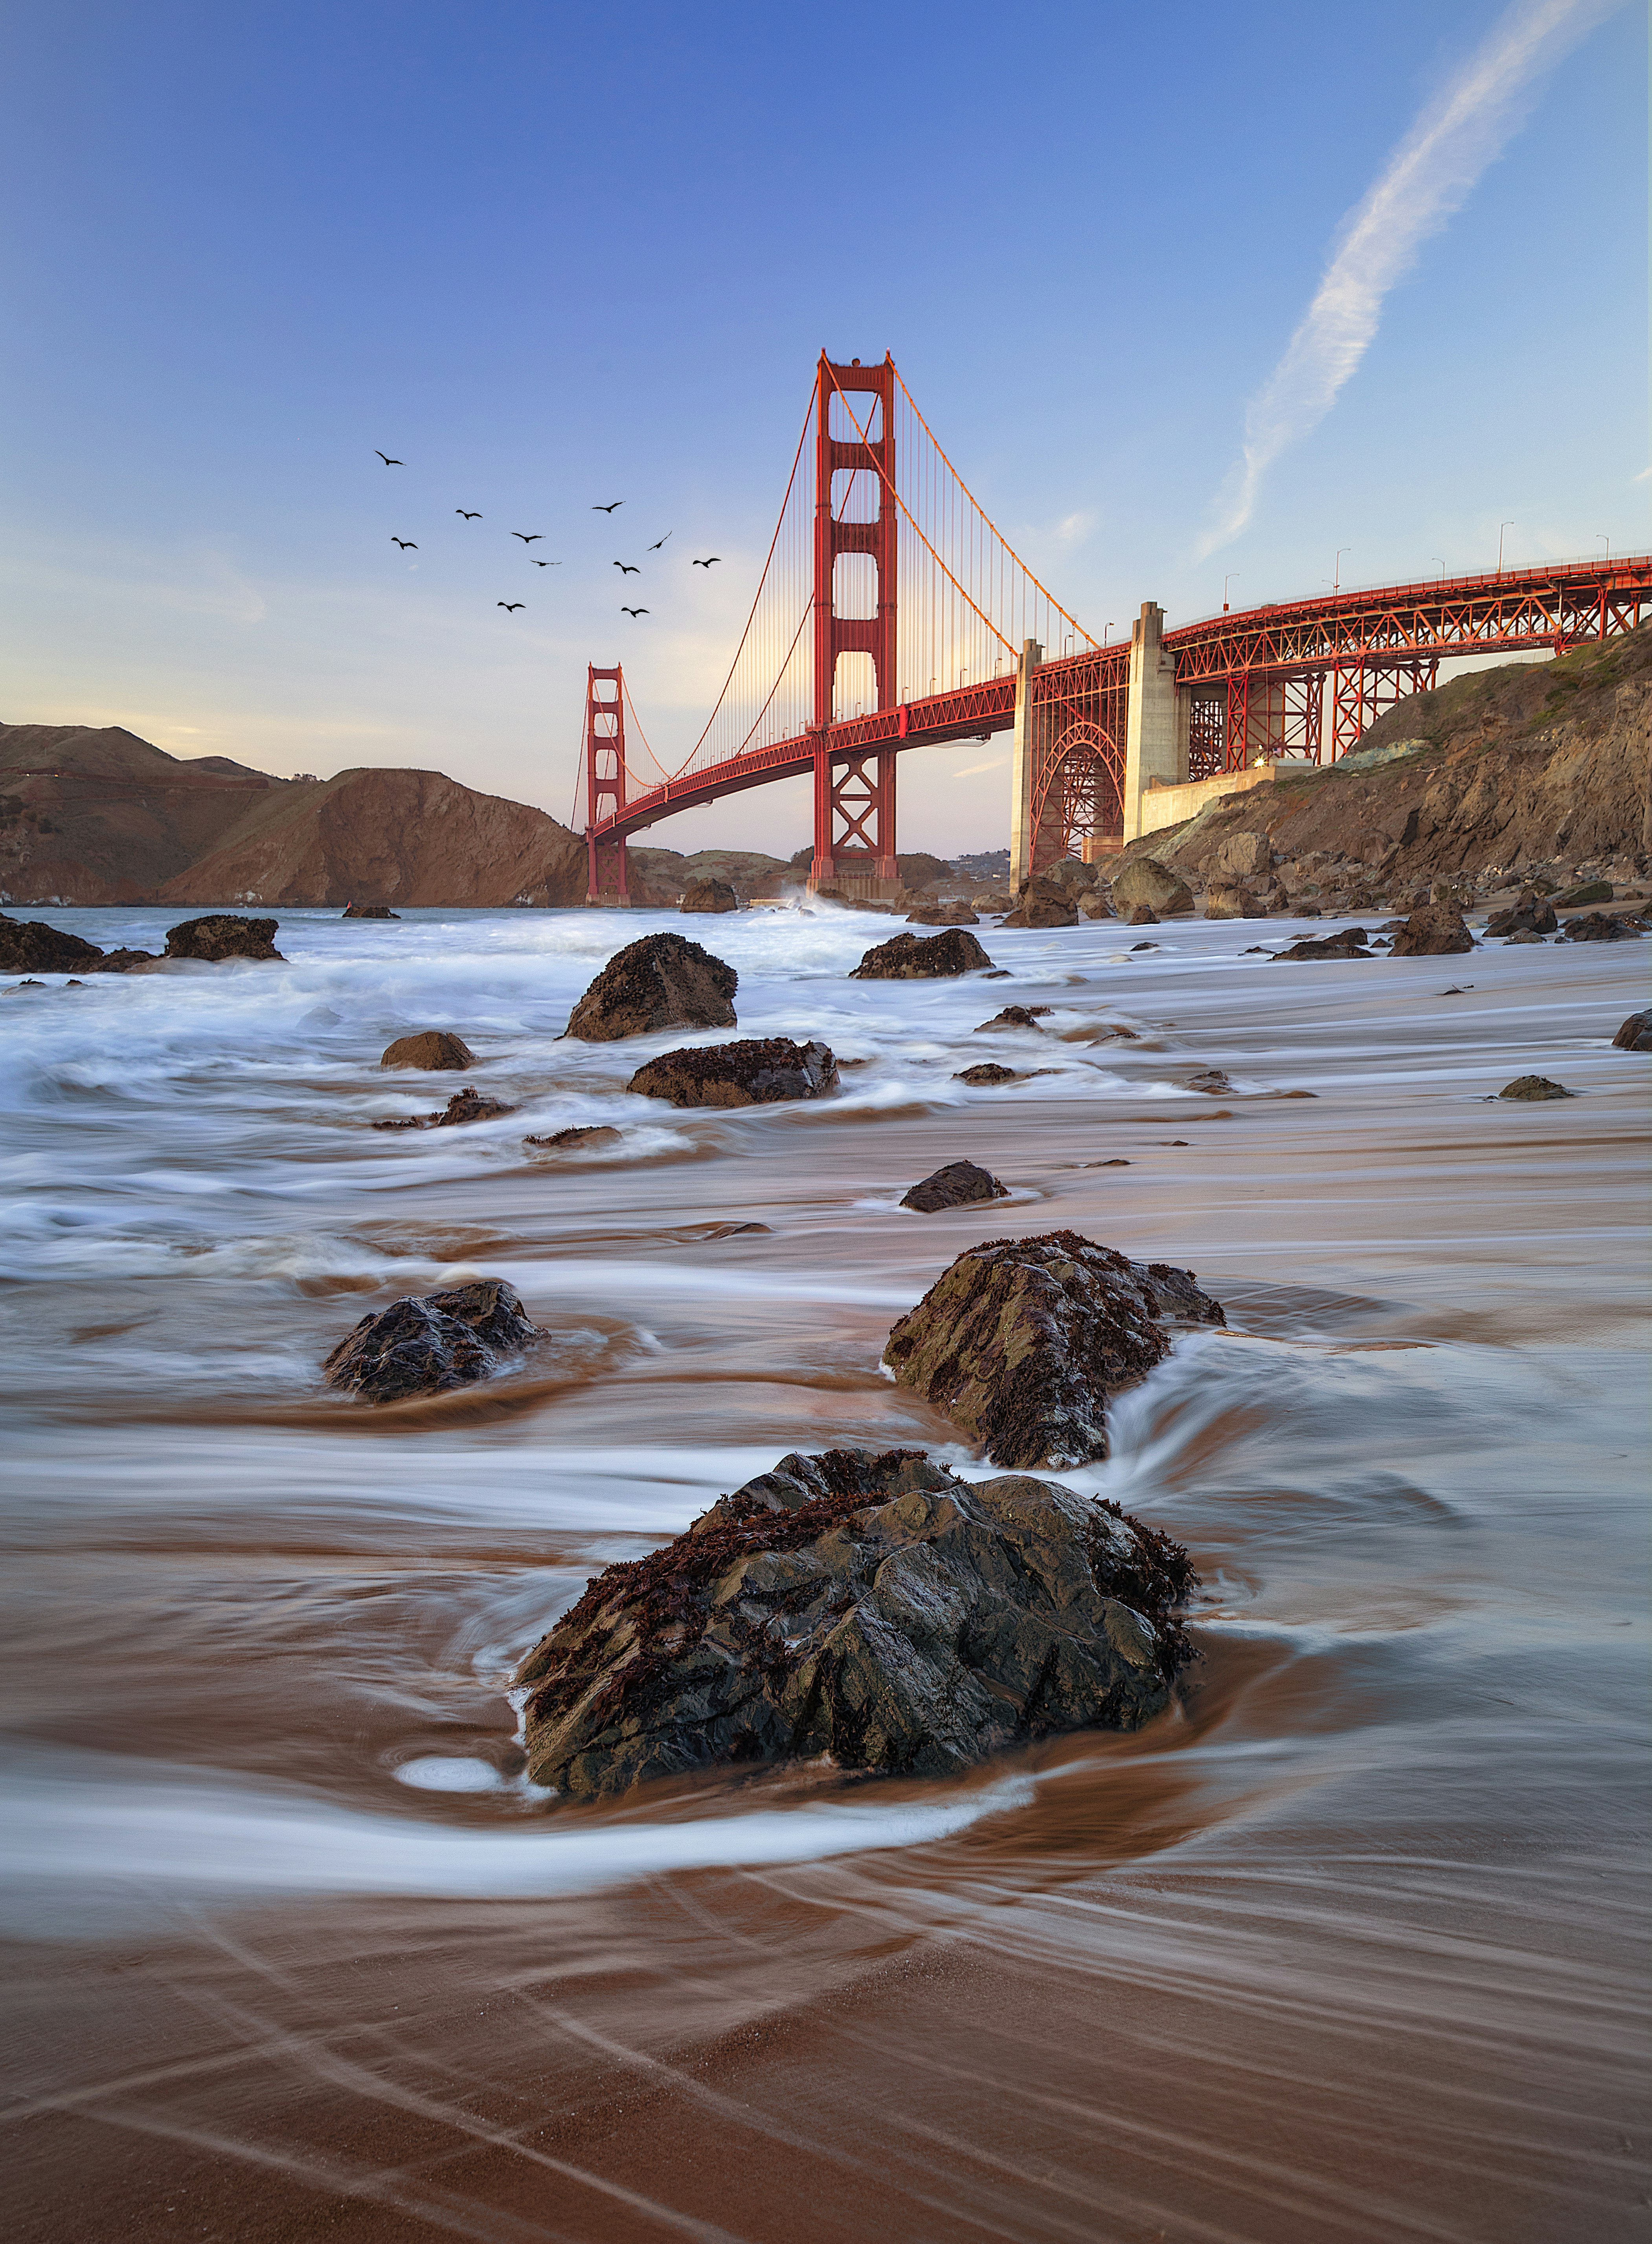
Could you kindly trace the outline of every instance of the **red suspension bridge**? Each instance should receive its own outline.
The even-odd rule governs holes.
[[[903,751],[1012,732],[1012,879],[1084,849],[1093,854],[1167,822],[1150,799],[1154,789],[1209,781],[1277,760],[1334,760],[1402,696],[1432,685],[1448,656],[1565,648],[1632,628],[1652,605],[1652,555],[1419,581],[1228,612],[1167,632],[1157,604],[1145,602],[1128,641],[1098,643],[1022,563],[972,495],[924,422],[893,363],[839,365],[823,355],[775,532],[725,685],[695,745],[676,770],[640,781],[629,759],[626,720],[643,740],[620,666],[590,668],[583,742],[590,902],[626,902],[626,839],[664,818],[729,794],[809,772],[814,779],[813,885],[871,896],[897,889],[896,769]],[[1189,815],[1196,800],[1176,796],[1176,814]]]

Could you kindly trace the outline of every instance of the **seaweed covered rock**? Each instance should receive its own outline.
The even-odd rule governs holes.
[[[1192,1273],[1165,1264],[1140,1264],[1068,1230],[1030,1239],[995,1240],[965,1250],[891,1332],[882,1359],[899,1383],[915,1389],[1001,1466],[1066,1468],[1108,1454],[1104,1410],[1109,1396],[1140,1381],[1170,1353],[1165,1319],[1224,1325],[1221,1305],[1198,1289]]]
[[[1412,956],[1434,956],[1468,952],[1473,949],[1473,938],[1459,909],[1448,902],[1437,902],[1412,911],[1393,937],[1391,956],[1398,957]]]
[[[382,1132],[451,1126],[499,1119],[516,1111],[504,1102],[478,1094],[473,1088],[468,1086],[450,1097],[444,1109],[429,1115],[384,1119],[374,1122],[372,1127]]]
[[[565,1035],[585,1041],[613,1041],[669,1029],[728,1027],[737,1023],[733,1001],[739,982],[736,970],[688,938],[670,931],[647,936],[620,950],[598,974],[573,1009]]]
[[[429,1030],[395,1039],[385,1050],[378,1065],[384,1070],[417,1070],[430,1071],[459,1071],[476,1065],[476,1057],[460,1038],[450,1032]]]
[[[181,923],[167,930],[166,956],[172,959],[186,958],[216,963],[234,958],[284,963],[273,941],[279,923],[274,918],[255,918],[240,915],[215,914]]]
[[[925,1213],[938,1212],[958,1206],[1009,1197],[1007,1189],[986,1169],[966,1159],[944,1165],[913,1187],[902,1198],[899,1206]]]
[[[367,1315],[326,1358],[322,1369],[325,1382],[372,1402],[392,1402],[470,1384],[498,1370],[508,1355],[520,1353],[538,1335],[513,1288],[501,1279],[484,1279],[426,1296],[403,1298],[382,1312]]]
[[[718,1046],[674,1050],[642,1065],[631,1078],[626,1089],[640,1095],[664,1099],[679,1107],[735,1107],[823,1096],[838,1088],[838,1071],[832,1051],[819,1041],[801,1044],[787,1038],[742,1040]]]
[[[960,976],[992,966],[992,962],[977,937],[963,928],[950,928],[927,939],[903,932],[866,951],[849,978],[930,978]]]
[[[709,1768],[829,1755],[839,1767],[923,1776],[954,1774],[1002,1748],[1074,1727],[1134,1730],[1168,1706],[1173,1677],[1193,1654],[1177,1612],[1196,1578],[1182,1547],[1108,1504],[1022,1474],[970,1484],[931,1464],[921,1450],[794,1455],[714,1506],[685,1534],[645,1558],[608,1567],[525,1659],[515,1680],[528,1690],[524,1730],[532,1781],[579,1798],[614,1795],[645,1780],[677,1778]]]
[[[100,970],[105,955],[99,947],[40,922],[17,922],[0,913],[0,971],[28,973],[53,972],[73,973]]]
[[[528,1136],[524,1142],[530,1146],[569,1151],[576,1150],[596,1151],[620,1142],[622,1132],[612,1125],[592,1125],[570,1126],[554,1133]]]

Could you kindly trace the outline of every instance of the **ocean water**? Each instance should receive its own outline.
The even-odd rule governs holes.
[[[0,995],[0,1315],[4,1320],[0,1926],[13,1958],[9,2123],[22,2233],[30,2235],[1465,2237],[1627,2236],[1646,2218],[1637,1851],[1644,1843],[1645,1152],[1651,1068],[1609,1038],[1645,992],[1645,945],[1488,949],[1461,958],[1278,966],[1253,950],[1280,923],[980,933],[1003,979],[859,984],[847,972],[890,922],[823,908],[813,916],[413,912],[391,924],[283,912],[286,960]],[[888,1326],[972,1240],[1060,1227],[1193,1268],[1229,1309],[1114,1409],[1114,1455],[1076,1476],[1188,1542],[1201,1568],[1197,1664],[1174,1711],[1137,1736],[1057,1739],[943,1787],[775,1771],[576,1810],[525,1783],[508,1674],[598,1566],[648,1548],[790,1447],[919,1442],[968,1475],[992,1470],[877,1366]],[[571,1004],[620,943],[675,924],[737,967],[739,1034],[823,1038],[847,1065],[836,1098],[760,1110],[681,1113],[626,1092],[632,1071],[681,1034],[593,1047],[561,1040]],[[367,1309],[482,1271],[511,1278],[545,1340],[483,1389],[377,1413],[320,1387],[322,1357]],[[967,1156],[994,1169],[1011,1200],[922,1218],[897,1200],[930,1168]],[[383,1075],[383,1046],[418,1028],[454,1029],[478,1057],[474,1077]],[[463,1081],[511,1105],[507,1118],[439,1132],[376,1132],[372,1121],[435,1109]],[[171,913],[48,912],[98,943],[156,949]],[[525,1138],[600,1121],[622,1137],[593,1153],[531,1149]],[[1533,1107],[1492,1096],[1533,1071],[1581,1095]],[[983,1058],[1045,1071],[997,1091],[955,1080]],[[1040,1031],[979,1032],[1005,1003],[1047,1004]]]

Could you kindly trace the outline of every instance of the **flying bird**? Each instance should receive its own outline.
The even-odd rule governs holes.
[[[483,518],[479,512],[475,512],[456,508],[455,512],[466,520]]]
[[[610,514],[626,503],[622,501],[612,503],[606,505],[593,505],[590,510],[602,511]]]
[[[513,612],[524,606],[525,603],[510,603],[501,600],[496,603],[497,606],[505,609],[509,612]]]
[[[512,536],[521,540],[526,544],[541,541],[542,534],[538,533],[529,534],[512,532]]]
[[[528,556],[532,564],[543,567],[549,566],[562,565],[560,561],[553,562],[530,556]]]
[[[406,541],[396,537],[392,536],[392,542],[396,544],[401,550],[418,550],[416,544],[412,541]]]
[[[392,458],[376,449],[376,453],[387,467],[405,464],[401,460]]]
[[[630,607],[622,605],[621,611],[634,618],[652,612],[645,607]]]
[[[616,561],[611,564],[623,573],[640,573],[639,568],[632,564],[625,564]]]
[[[647,550],[653,551],[657,551],[662,549],[663,545],[674,532],[667,532],[661,539],[650,545]]]
[[[721,557],[714,556],[704,559],[695,558],[691,565],[703,567],[708,569],[721,560]]]

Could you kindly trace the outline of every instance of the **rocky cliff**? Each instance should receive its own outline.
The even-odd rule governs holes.
[[[1458,875],[1479,880],[1612,864],[1641,871],[1652,848],[1652,623],[1603,644],[1588,644],[1548,663],[1507,666],[1461,677],[1435,691],[1407,697],[1365,733],[1355,754],[1327,769],[1283,766],[1275,781],[1221,801],[1183,826],[1151,835],[1127,855],[1150,855],[1199,880],[1217,877],[1242,835],[1263,835],[1283,873],[1305,862],[1344,861],[1396,891]]]

